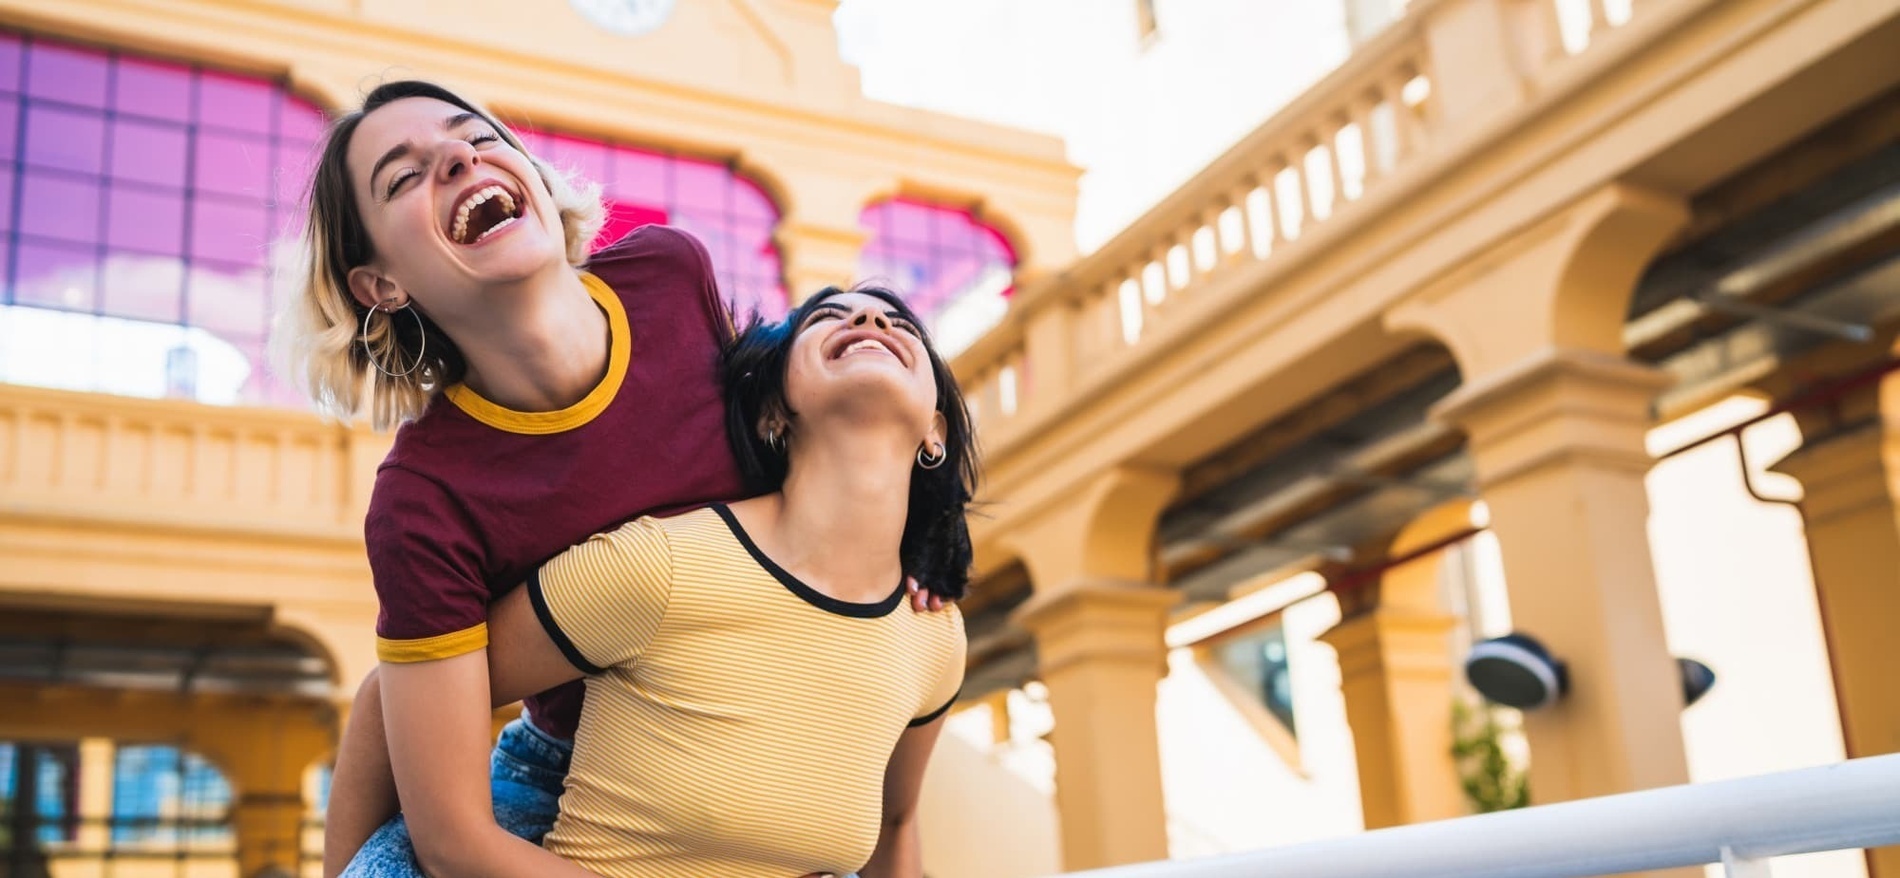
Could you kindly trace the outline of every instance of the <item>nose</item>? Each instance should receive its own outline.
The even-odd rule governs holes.
[[[891,325],[888,318],[882,313],[873,309],[861,309],[852,317],[851,326],[858,327],[869,325],[884,331],[891,330]]]
[[[444,182],[452,181],[470,171],[481,162],[479,153],[472,144],[457,138],[444,139],[440,149],[437,164],[438,173]]]

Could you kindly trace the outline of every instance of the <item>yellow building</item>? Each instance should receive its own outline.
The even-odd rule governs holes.
[[[1900,703],[1882,638],[1900,598],[1900,379],[1891,378],[1899,301],[1900,2],[1888,0],[1417,0],[1337,67],[1099,249],[1079,257],[1071,241],[1077,174],[1053,139],[865,100],[836,51],[829,0],[539,4],[405,0],[0,0],[0,100],[7,283],[0,324],[0,721],[10,857],[49,857],[56,875],[306,870],[337,718],[371,661],[374,606],[359,535],[367,485],[388,439],[299,411],[264,367],[263,345],[279,267],[294,256],[295,184],[322,119],[379,79],[415,74],[460,86],[531,131],[535,148],[605,184],[617,227],[664,217],[708,239],[729,296],[768,313],[803,291],[865,273],[891,276],[967,346],[956,360],[986,447],[988,517],[977,520],[970,688],[928,796],[933,876],[1037,874],[1192,853],[1177,817],[1220,789],[1163,752],[1189,703],[1231,706],[1230,735],[1294,773],[1350,746],[1351,796],[1312,776],[1313,808],[1373,828],[1467,813],[1451,745],[1458,659],[1471,638],[1513,629],[1534,635],[1569,664],[1569,694],[1521,721],[1534,803],[1687,782],[1721,770],[1684,705],[1674,649],[1728,623],[1689,618],[1728,576],[1746,602],[1808,610],[1832,695],[1799,702],[1849,756],[1900,751]],[[1792,493],[1787,479],[1755,481],[1766,465],[1799,483],[1800,504],[1763,532],[1811,555],[1812,581],[1724,566],[1740,502],[1669,481],[1740,447],[1750,491]],[[1305,721],[1324,687],[1349,733]],[[1868,875],[1900,875],[1900,852],[1871,853]],[[1300,654],[1328,656],[1337,674],[1299,677]],[[1734,432],[1760,413],[1782,447]],[[1041,751],[1054,768],[1009,764]]]

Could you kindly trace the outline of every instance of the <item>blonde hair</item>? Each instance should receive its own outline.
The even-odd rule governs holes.
[[[569,264],[582,267],[604,216],[598,186],[569,176],[529,154],[517,136],[477,105],[434,83],[409,80],[387,83],[372,90],[359,110],[339,118],[329,129],[310,187],[300,287],[287,297],[271,340],[281,371],[325,414],[347,421],[359,415],[367,401],[372,427],[382,431],[420,416],[438,393],[463,379],[467,364],[456,343],[417,310],[368,317],[367,333],[363,328],[369,310],[356,301],[349,289],[348,272],[371,261],[373,248],[357,208],[346,161],[349,143],[362,118],[390,102],[421,96],[453,104],[486,120],[509,145],[526,155],[559,208]]]

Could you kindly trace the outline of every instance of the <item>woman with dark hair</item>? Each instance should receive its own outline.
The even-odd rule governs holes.
[[[559,862],[534,844],[552,822],[583,693],[579,684],[527,692],[524,716],[493,742],[488,678],[489,604],[546,559],[584,537],[637,517],[745,496],[741,474],[725,443],[718,355],[733,330],[703,245],[679,229],[649,225],[590,255],[601,212],[597,196],[528,154],[517,137],[480,106],[431,82],[397,81],[373,89],[360,109],[335,120],[324,144],[310,191],[306,241],[311,266],[274,339],[293,374],[321,408],[346,419],[367,410],[377,428],[402,427],[378,472],[365,523],[365,542],[381,609],[376,629],[380,666],[360,687],[339,747],[325,831],[324,875],[335,877],[370,838],[355,875],[421,875],[418,861],[459,854],[465,839],[503,827],[525,840],[496,848],[497,866]]]
[[[727,424],[736,455],[766,495],[670,517],[640,519],[558,555],[493,608],[490,660],[496,701],[590,674],[566,792],[545,847],[587,870],[614,878],[687,875],[782,878],[813,872],[922,878],[916,807],[925,765],[963,676],[965,644],[960,613],[902,613],[905,574],[927,578],[952,597],[962,594],[972,555],[964,514],[978,474],[968,415],[953,377],[902,300],[884,289],[824,290],[778,324],[754,326],[736,340],[724,360]],[[488,872],[482,841],[441,866],[449,874]]]

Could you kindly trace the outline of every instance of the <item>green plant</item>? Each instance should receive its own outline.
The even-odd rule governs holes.
[[[1453,738],[1452,753],[1465,794],[1477,811],[1483,813],[1526,807],[1529,802],[1529,783],[1525,772],[1508,758],[1502,745],[1503,727],[1499,721],[1496,709],[1459,697],[1453,703]]]

